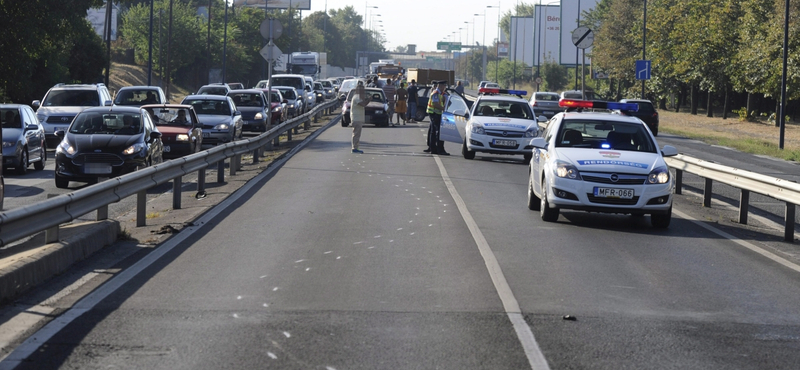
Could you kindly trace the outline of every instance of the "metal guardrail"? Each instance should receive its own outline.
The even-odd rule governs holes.
[[[264,148],[277,142],[280,135],[286,132],[290,141],[293,128],[295,132],[302,123],[308,130],[312,119],[315,123],[319,114],[330,114],[342,103],[337,100],[333,100],[317,106],[311,111],[281,124],[258,136],[221,145],[187,156],[171,160],[121,176],[109,179],[88,187],[39,202],[0,213],[0,247],[46,230],[45,243],[58,242],[58,226],[72,221],[93,211],[97,211],[97,219],[102,220],[108,218],[108,205],[137,193],[137,226],[145,226],[146,216],[146,190],[173,180],[173,209],[180,209],[181,189],[182,177],[194,172],[198,172],[198,196],[204,196],[205,170],[210,166],[216,163],[218,167],[217,181],[224,182],[225,159],[230,159],[230,175],[234,175],[239,168],[242,154],[253,152],[255,164],[258,160]]]
[[[681,194],[683,172],[685,171],[699,176],[705,179],[703,195],[703,207],[711,207],[713,181],[718,181],[740,189],[739,223],[747,225],[747,217],[749,209],[749,194],[753,192],[771,197],[786,202],[784,229],[784,241],[794,242],[794,234],[796,205],[800,203],[800,184],[787,180],[726,166],[692,157],[683,155],[664,158],[670,167],[676,170],[676,194]]]

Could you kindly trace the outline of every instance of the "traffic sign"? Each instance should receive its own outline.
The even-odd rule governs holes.
[[[282,34],[282,26],[279,20],[275,19],[266,19],[261,22],[259,29],[262,36],[266,39],[275,39],[279,38]]]
[[[437,62],[441,61],[441,58],[437,57],[433,57],[430,56],[426,57],[425,56],[427,62]]]
[[[260,50],[260,54],[266,61],[272,62],[279,59],[283,52],[270,40],[270,41],[265,47]]]
[[[635,66],[635,72],[637,80],[651,80],[651,60],[637,60]]]
[[[450,51],[461,50],[462,46],[461,42],[437,42],[437,50],[441,50]]]
[[[582,26],[575,29],[572,33],[572,41],[578,48],[585,49],[592,46],[594,37],[592,30],[584,26]]]

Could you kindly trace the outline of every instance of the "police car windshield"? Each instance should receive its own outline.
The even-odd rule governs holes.
[[[566,147],[596,149],[607,149],[656,153],[656,146],[642,124],[597,120],[573,119],[565,119],[562,124],[557,134],[556,147]]]
[[[498,101],[485,99],[481,99],[479,103],[476,107],[474,116],[487,116],[534,120],[535,118],[527,102],[519,102],[499,100]]]

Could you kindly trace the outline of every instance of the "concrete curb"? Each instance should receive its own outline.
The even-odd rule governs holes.
[[[0,267],[0,302],[4,303],[12,300],[28,290],[38,285],[54,276],[68,270],[75,262],[85,259],[97,251],[116,242],[120,232],[120,223],[115,220],[105,220],[101,221],[63,225],[60,230],[61,242],[43,245],[43,236],[43,232],[17,248],[25,248],[26,244],[43,246],[37,247],[31,247],[24,252],[18,253],[11,257],[2,260]]]

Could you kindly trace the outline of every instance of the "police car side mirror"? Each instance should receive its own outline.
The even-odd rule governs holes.
[[[663,149],[661,151],[662,156],[665,157],[674,156],[678,155],[678,150],[674,147],[669,145],[665,145]]]
[[[547,149],[547,143],[544,138],[540,137],[535,137],[537,138],[533,138],[530,142],[530,146],[537,148],[543,149]]]

